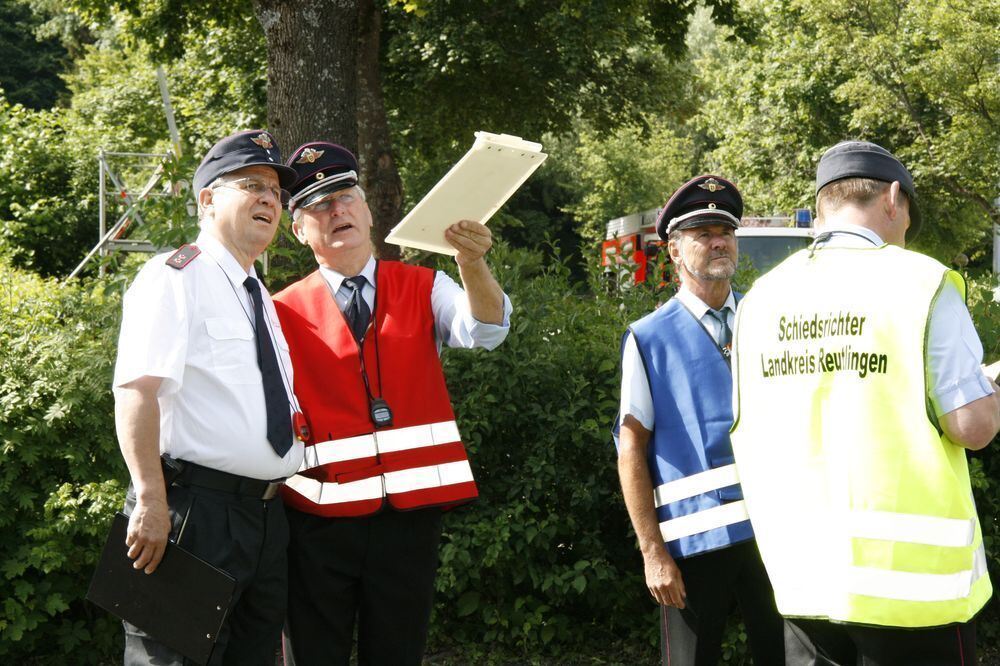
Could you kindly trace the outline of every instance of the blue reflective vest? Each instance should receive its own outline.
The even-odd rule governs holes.
[[[644,365],[651,392],[655,418],[648,459],[660,528],[672,557],[681,558],[726,547],[754,537],[736,475],[729,433],[733,421],[732,404],[732,376],[728,360],[709,332],[678,299],[673,298],[657,310],[632,324],[630,329]]]

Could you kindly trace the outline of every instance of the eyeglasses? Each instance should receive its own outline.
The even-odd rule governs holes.
[[[251,195],[260,197],[269,191],[272,196],[284,206],[288,203],[289,193],[285,190],[274,185],[270,185],[255,177],[244,177],[233,180],[217,182],[211,186],[213,189],[219,187],[228,187],[250,193]]]
[[[344,192],[332,194],[309,204],[302,206],[302,210],[312,212],[323,212],[329,210],[334,203],[339,203],[343,206],[349,206],[357,199],[357,195],[353,189]]]

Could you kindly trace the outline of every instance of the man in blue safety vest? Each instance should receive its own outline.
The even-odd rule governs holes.
[[[647,588],[660,607],[663,664],[709,666],[719,663],[726,622],[734,601],[740,604],[755,664],[783,664],[782,624],[753,536],[736,474],[729,437],[732,418],[729,350],[738,296],[729,283],[736,269],[737,245],[735,234],[743,211],[742,197],[733,182],[706,174],[693,179],[677,190],[662,210],[655,225],[681,278],[681,288],[666,304],[631,325],[623,338],[621,408],[615,430],[623,495],[644,559]]]

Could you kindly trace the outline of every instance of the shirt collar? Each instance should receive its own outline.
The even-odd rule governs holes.
[[[682,284],[675,297],[696,316],[700,321],[711,308]],[[736,307],[735,297],[731,288],[722,309],[728,308],[735,313]]]
[[[334,294],[339,290],[344,279],[355,276],[345,275],[333,269],[323,266],[319,266],[320,273],[331,289]],[[362,270],[359,275],[365,277],[371,287],[375,288],[375,272],[376,262],[373,256],[370,256],[368,261]]]
[[[869,228],[844,222],[840,222],[822,226],[818,231],[817,235],[827,232],[850,232],[839,234],[835,233],[825,245],[835,247],[867,247],[869,242],[878,247],[885,244],[878,234]],[[860,239],[858,236],[862,236],[865,240]]]
[[[203,230],[199,233],[196,244],[201,250],[215,260],[233,285],[242,287],[244,282],[248,276],[257,278],[254,266],[251,264],[249,271],[244,270],[232,254],[218,239],[208,232]]]

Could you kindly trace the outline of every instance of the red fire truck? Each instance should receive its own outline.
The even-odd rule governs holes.
[[[655,223],[660,209],[652,209],[611,220],[607,223],[607,233],[601,249],[601,263],[606,273],[610,274],[620,285],[645,283],[648,279],[656,279],[658,284],[674,280],[674,273],[665,242],[656,234]],[[809,244],[814,236],[811,213],[808,209],[797,209],[790,217],[744,217],[736,234],[738,239],[741,265],[747,260],[760,275],[772,268],[789,255]]]

